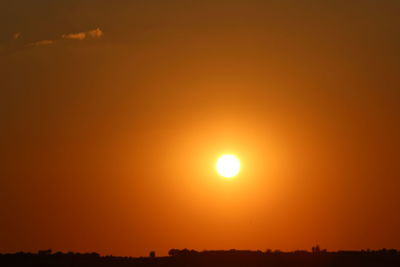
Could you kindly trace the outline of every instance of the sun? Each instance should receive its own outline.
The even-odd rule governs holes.
[[[227,178],[231,178],[237,175],[240,170],[240,161],[235,156],[231,155],[222,155],[217,161],[216,167],[219,174],[224,177]]]

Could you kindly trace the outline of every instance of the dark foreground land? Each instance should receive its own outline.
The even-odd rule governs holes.
[[[84,254],[76,253],[51,253],[51,251],[41,251],[36,254],[30,253],[0,254],[0,266],[7,267],[44,266],[42,267],[53,266],[68,267],[72,266],[93,267],[97,266],[102,267],[123,267],[128,266],[137,267],[165,266],[177,267],[190,266],[216,266],[220,267],[231,266],[254,266],[287,267],[294,266],[298,267],[305,266],[339,266],[343,267],[368,266],[380,267],[391,266],[400,266],[400,251],[393,250],[365,251],[340,251],[336,252],[316,251],[312,252],[302,251],[289,252],[269,251],[264,252],[258,251],[240,251],[236,250],[222,251],[205,251],[201,252],[185,250],[180,250],[172,249],[169,257],[147,257],[138,258],[106,256],[101,256],[95,253]]]

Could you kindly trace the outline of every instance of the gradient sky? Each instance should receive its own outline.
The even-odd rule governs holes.
[[[244,0],[163,1],[93,0],[3,0],[0,12],[0,252],[31,251],[50,248],[56,251],[96,251],[102,254],[141,256],[154,249],[161,256],[171,248],[210,249],[308,249],[317,243],[328,249],[400,248],[400,74],[400,2],[395,0],[332,1]],[[218,176],[214,167],[216,159],[224,153],[234,153],[242,162],[242,171],[237,178],[227,181]]]

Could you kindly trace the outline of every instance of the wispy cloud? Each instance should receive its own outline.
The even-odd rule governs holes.
[[[78,40],[93,39],[97,39],[102,37],[103,36],[103,32],[99,27],[95,29],[83,32],[72,33],[64,34],[61,35],[61,38],[57,39],[47,39],[38,41],[31,43],[25,45],[27,46],[46,46],[54,44],[55,42],[59,42],[63,40]],[[18,32],[13,34],[13,39],[16,40],[22,39],[22,34]]]
[[[82,33],[77,33],[63,34],[62,37],[63,39],[67,39],[82,40],[86,38],[86,33],[80,32]]]
[[[54,43],[54,41],[52,40],[40,40],[42,41],[38,41],[36,42],[31,44],[31,45],[36,46],[41,46],[50,45]]]
[[[83,40],[89,38],[94,38],[92,39],[99,38],[104,34],[100,28],[96,28],[96,29],[85,32],[74,33],[64,34],[62,35],[62,39],[79,40]]]
[[[91,38],[98,38],[102,37],[103,33],[101,29],[100,28],[96,28],[96,29],[89,31],[88,34]]]
[[[16,40],[22,38],[22,37],[21,33],[18,32],[13,34],[13,39]]]

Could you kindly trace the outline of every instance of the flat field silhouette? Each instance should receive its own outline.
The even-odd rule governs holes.
[[[232,266],[268,266],[273,267],[294,266],[298,267],[303,266],[342,266],[346,267],[363,266],[400,266],[400,252],[396,250],[389,250],[385,249],[372,251],[345,251],[329,252],[313,248],[313,252],[305,251],[282,252],[280,251],[252,251],[238,250],[216,251],[205,251],[199,252],[194,250],[182,249],[184,250],[170,249],[169,256],[161,257],[156,257],[154,252],[150,252],[150,257],[141,257],[137,258],[131,257],[101,256],[96,253],[63,253],[59,252],[53,253],[49,250],[36,253],[25,253],[21,252],[13,254],[0,254],[0,265],[14,267],[37,266],[80,266],[84,267],[105,266],[103,267],[112,266],[169,266],[173,267],[194,266],[213,266],[217,267]]]

